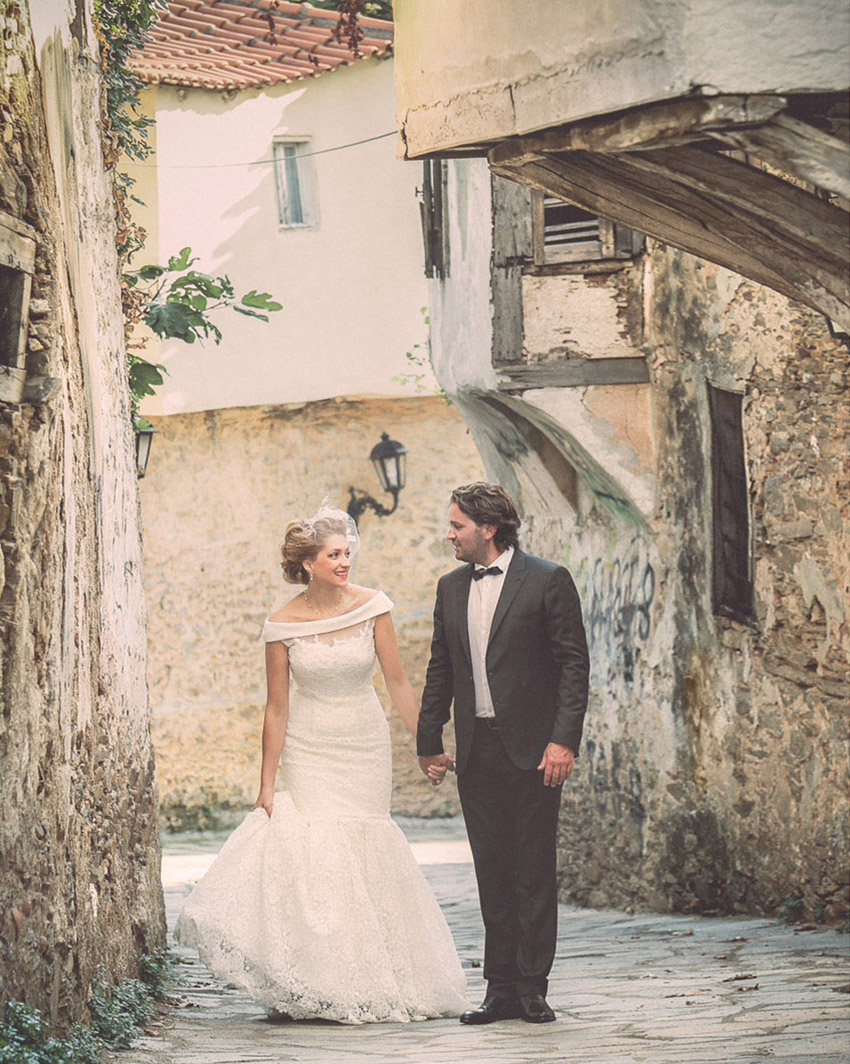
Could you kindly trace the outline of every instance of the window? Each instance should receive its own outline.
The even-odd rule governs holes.
[[[21,401],[26,380],[25,354],[31,285],[36,250],[35,233],[29,226],[13,217],[0,212],[0,402],[17,403]]]
[[[279,223],[281,227],[293,228],[300,227],[312,227],[316,225],[316,215],[314,203],[311,159],[309,155],[311,148],[309,140],[276,140],[273,145]]]
[[[643,236],[625,227],[599,217],[556,197],[548,196],[535,190],[532,194],[534,261],[537,265],[631,258],[643,248]]]
[[[752,620],[754,613],[748,489],[743,432],[743,395],[721,390],[709,384],[708,393],[711,424],[712,512],[713,521],[712,548],[712,590],[714,612],[744,622]]]
[[[25,318],[27,298],[28,278],[24,272],[0,265],[0,366],[15,367],[21,364],[23,334],[26,322]]]
[[[449,251],[448,220],[446,211],[448,175],[446,161],[436,159],[423,161],[423,179],[422,188],[418,189],[425,256],[425,276],[443,278],[449,276]]]

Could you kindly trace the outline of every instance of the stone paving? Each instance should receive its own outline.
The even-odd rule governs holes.
[[[766,919],[692,917],[577,909],[561,906],[558,950],[549,997],[559,1022],[536,1027],[517,1020],[477,1028],[463,1027],[455,1020],[353,1027],[314,1021],[273,1023],[258,1004],[212,978],[189,949],[175,947],[184,981],[176,1002],[131,1049],[111,1056],[113,1064],[281,1064],[295,1061],[316,1064],[531,1064],[535,1062],[591,1062],[595,1064],[762,1064],[848,1064],[850,1053],[850,936],[829,929],[789,927]],[[447,915],[468,980],[470,998],[476,1005],[484,994],[480,965],[483,935],[469,853],[457,821],[403,824],[417,857]],[[221,839],[165,840],[163,876],[170,929],[190,887],[210,861]]]

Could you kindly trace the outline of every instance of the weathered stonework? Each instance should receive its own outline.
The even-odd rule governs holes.
[[[565,799],[562,885],[566,896],[583,903],[772,912],[783,899],[801,898],[809,915],[838,918],[846,913],[847,671],[850,640],[847,612],[850,572],[846,525],[848,412],[846,348],[829,335],[824,319],[770,291],[690,256],[656,245],[631,274],[609,282],[622,297],[624,279],[642,297],[651,292],[643,350],[650,356],[657,463],[656,501],[646,533],[608,521],[609,563],[577,528],[569,555],[581,575],[596,668],[596,702],[589,721],[585,764]],[[747,395],[744,414],[755,562],[756,625],[749,626],[713,614],[710,593],[709,434],[706,381]],[[629,554],[618,549],[625,535],[633,537]]]
[[[112,979],[136,973],[139,954],[164,944],[153,762],[145,684],[144,602],[141,583],[138,505],[131,443],[110,179],[104,169],[98,124],[101,84],[89,6],[80,4],[72,26],[61,25],[40,51],[33,44],[27,4],[7,0],[0,8],[4,52],[0,85],[0,207],[9,228],[30,235],[34,251],[19,395],[0,400],[0,546],[4,565],[0,585],[0,997],[26,1000],[59,1025],[83,1015],[92,978],[101,966]],[[4,328],[21,306],[15,297],[15,276],[3,290]]]
[[[456,163],[448,176],[453,275],[431,291],[432,345],[438,377],[457,400],[491,474],[516,493],[523,511],[526,546],[571,568],[581,591],[593,665],[591,701],[582,756],[563,798],[560,885],[564,899],[590,905],[635,905],[661,909],[773,912],[783,900],[800,898],[809,917],[842,920],[847,911],[848,665],[850,661],[850,560],[847,525],[850,419],[846,344],[832,337],[823,317],[729,271],[652,241],[632,262],[535,268],[516,222],[525,192],[483,188],[484,164]],[[755,592],[755,623],[745,624],[714,614],[711,594],[712,546],[709,384],[742,394]],[[552,362],[646,357],[649,381],[643,384],[505,388],[504,366],[526,364],[545,382]],[[506,350],[495,323],[509,320],[523,350]],[[503,252],[505,212],[510,219],[510,256]],[[465,330],[462,348],[451,342],[457,329]]]
[[[261,622],[300,589],[281,581],[278,548],[287,520],[312,513],[325,496],[344,509],[349,484],[382,498],[367,454],[384,429],[408,448],[408,480],[395,514],[381,520],[369,511],[359,520],[362,543],[353,582],[384,589],[395,602],[394,622],[405,667],[415,687],[421,688],[427,663],[436,580],[455,563],[445,542],[447,499],[454,485],[481,477],[480,459],[460,417],[439,398],[337,400],[282,406],[235,408],[157,418],[158,435],[141,491],[149,626],[149,680],[163,817],[173,826],[198,825],[215,819],[225,810],[250,809],[258,789],[261,729],[265,691]],[[378,689],[388,713],[395,748],[393,809],[402,814],[448,815],[459,810],[454,784],[431,789],[416,764],[413,742],[391,705],[379,680]]]

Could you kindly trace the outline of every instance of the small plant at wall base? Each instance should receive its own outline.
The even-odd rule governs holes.
[[[775,899],[776,908],[775,914],[778,919],[787,924],[795,924],[803,919],[805,907],[803,897],[793,891],[789,891]]]
[[[38,1011],[18,1001],[7,1001],[3,1008],[3,1019],[0,1023],[0,1064],[98,1064],[102,1059],[102,1045],[90,1028],[77,1023],[62,1038],[53,1034]]]
[[[0,1064],[101,1064],[104,1048],[127,1048],[140,1033],[154,1011],[154,1002],[167,1001],[167,991],[174,984],[173,959],[164,949],[140,958],[141,980],[125,979],[113,985],[101,977],[95,979],[89,1004],[91,1027],[77,1023],[61,1036],[54,1034],[38,1010],[17,1001],[6,1001],[0,1026]]]
[[[268,313],[282,310],[282,305],[272,299],[269,293],[252,290],[237,299],[232,282],[225,276],[216,277],[191,268],[197,259],[192,257],[190,247],[184,247],[178,255],[169,258],[167,266],[149,265],[123,273],[125,283],[135,296],[130,326],[143,322],[159,339],[178,339],[190,344],[211,337],[217,345],[222,340],[222,332],[208,316],[214,311],[226,309],[268,322]],[[145,342],[128,343],[129,375],[132,413],[138,428],[138,404],[146,396],[155,394],[155,389],[163,384],[163,374],[168,372],[163,365],[149,361],[137,353]]]

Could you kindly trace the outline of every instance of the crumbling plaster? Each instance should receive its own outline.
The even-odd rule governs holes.
[[[843,46],[850,35],[847,7],[839,0],[820,0],[816,16],[796,0],[751,0],[746,5],[732,0],[614,0],[601,7],[565,3],[561,0],[467,0],[460,20],[453,0],[395,0],[396,94],[400,129],[399,154],[409,158],[462,145],[491,142],[597,115],[693,93],[770,93],[845,90],[849,82]]]
[[[26,344],[26,384],[21,402],[0,404],[0,533],[5,579],[0,600],[0,671],[3,680],[0,725],[0,996],[23,999],[60,1024],[83,1016],[92,978],[101,965],[113,979],[137,973],[139,953],[164,945],[165,926],[159,875],[159,848],[145,677],[145,646],[136,478],[132,452],[110,179],[104,168],[99,125],[101,94],[100,70],[89,5],[78,3],[76,11],[39,6],[38,48],[31,37],[28,5],[10,0],[1,9],[5,65],[0,97],[4,133],[0,147],[0,210],[32,227],[36,246]]]

